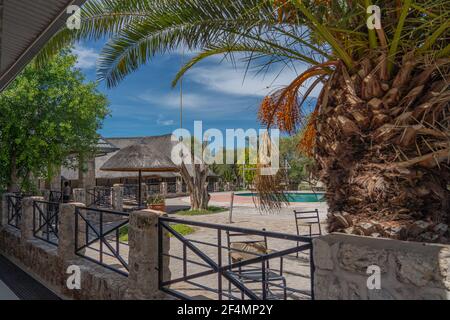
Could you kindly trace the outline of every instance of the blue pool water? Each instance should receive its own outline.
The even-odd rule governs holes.
[[[318,194],[310,193],[299,193],[287,192],[286,195],[288,199],[289,202],[321,202],[325,201],[324,197],[324,193],[316,193]],[[257,196],[257,194],[253,193],[239,193],[238,196],[250,197]]]

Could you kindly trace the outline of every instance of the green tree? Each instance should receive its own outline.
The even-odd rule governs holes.
[[[216,168],[215,173],[219,175],[224,182],[234,183],[235,182],[237,178],[236,177],[235,169],[232,167],[235,165],[225,164],[219,164],[221,165],[217,165]]]
[[[97,131],[101,126],[103,120],[108,113],[108,103],[106,97],[97,91],[95,83],[86,83],[81,72],[74,68],[76,61],[75,56],[66,51],[59,54],[41,66],[30,64],[0,96],[0,169],[1,183],[11,191],[30,188],[32,177],[44,177],[48,179],[54,175],[55,169],[63,164],[71,165],[68,155],[73,154],[86,154],[92,152],[99,137]]]
[[[291,185],[295,184],[296,186],[302,182],[309,182],[311,177],[314,163],[313,159],[302,154],[299,149],[299,145],[301,137],[302,137],[301,132],[297,134],[289,137],[284,137],[280,139],[280,165],[283,169],[287,170],[287,174],[288,182]],[[285,161],[286,161],[289,168],[285,169]]]
[[[324,85],[301,144],[303,150],[315,159],[318,175],[327,188],[327,199],[330,209],[329,230],[361,233],[362,227],[367,220],[378,219],[381,235],[406,239],[428,240],[408,230],[416,220],[426,220],[436,224],[450,221],[450,193],[446,187],[450,177],[449,100],[448,87],[450,46],[448,42],[450,21],[450,2],[446,0],[183,0],[91,0],[83,9],[81,31],[65,30],[58,34],[43,53],[43,58],[75,39],[111,37],[100,58],[99,75],[112,87],[127,75],[151,60],[157,54],[170,52],[181,46],[202,51],[185,65],[177,76],[174,83],[188,70],[207,57],[219,54],[245,53],[246,63],[268,67],[273,63],[288,65],[297,62],[306,64],[309,68],[289,84],[264,99],[259,117],[266,126],[277,126],[288,133],[296,133],[302,115],[301,108],[305,99],[320,82]],[[369,28],[367,7],[377,4],[381,9],[381,28]],[[274,196],[264,192],[259,198],[270,203]],[[312,79],[303,97],[300,89],[308,79]],[[393,224],[405,232],[397,233],[389,231]],[[274,180],[267,178],[266,185],[275,187]]]
[[[244,187],[248,188],[248,186],[253,184],[256,176],[257,174],[257,164],[250,164],[250,151],[249,147],[245,147],[243,151],[241,150],[243,149],[236,149],[236,160],[237,158],[237,154],[243,152],[244,152],[245,160],[245,164],[238,164],[236,165],[237,169],[236,171],[238,176],[244,184],[243,188]]]

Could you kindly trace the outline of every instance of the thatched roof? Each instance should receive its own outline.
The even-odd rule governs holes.
[[[98,155],[102,155],[117,151],[121,149],[117,147],[108,142],[102,138],[100,138],[96,146],[97,154]]]
[[[123,149],[130,146],[143,143],[149,146],[153,149],[169,158],[171,157],[172,148],[175,146],[176,142],[172,141],[172,137],[171,133],[166,135],[157,136],[135,137],[103,138],[104,141],[119,149]],[[138,178],[138,172],[124,172],[104,171],[99,169],[110,159],[120,151],[117,151],[95,158],[96,174],[96,179],[103,179]],[[142,175],[146,178],[172,178],[181,177],[181,175],[177,172],[143,172]],[[62,176],[69,180],[78,180],[78,170],[73,170],[62,167]],[[192,166],[187,165],[188,171],[192,173]],[[211,171],[208,176],[213,177],[217,176]]]
[[[170,158],[154,149],[151,145],[142,143],[135,144],[122,149],[110,158],[99,170],[105,171],[134,172],[138,171],[147,172],[157,172],[161,171],[170,172],[179,171],[178,167],[172,162]]]

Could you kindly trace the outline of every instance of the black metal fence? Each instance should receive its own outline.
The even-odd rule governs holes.
[[[159,219],[159,246],[158,250],[159,270],[159,289],[178,298],[185,299],[202,298],[238,300],[301,299],[310,299],[314,298],[313,289],[313,277],[314,267],[312,257],[312,240],[308,237],[242,228],[225,225],[219,225],[164,217]],[[177,231],[176,224],[188,227],[202,229],[188,237]],[[170,253],[164,253],[163,240],[165,231],[171,235]],[[163,269],[170,260],[171,279],[167,279]],[[300,257],[296,257],[297,252],[303,253]],[[202,233],[201,239],[194,236]]]
[[[90,189],[89,189],[85,192],[90,196],[91,202],[86,206],[90,207],[103,208],[108,209],[112,208],[112,189],[108,187],[95,187]]]
[[[125,276],[128,276],[128,254],[129,250],[128,239],[129,214],[122,212],[92,208],[76,207],[75,214],[75,253],[84,258]]]
[[[58,235],[58,227],[60,202],[33,201],[33,233],[35,237],[53,245],[57,246],[59,238]]]
[[[17,195],[8,195],[7,198],[7,224],[15,228],[20,229],[20,223],[22,215],[22,199],[23,199],[21,195],[15,194]]]

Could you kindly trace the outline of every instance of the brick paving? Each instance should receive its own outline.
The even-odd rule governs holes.
[[[291,234],[297,234],[292,209],[303,210],[319,209],[321,220],[325,219],[327,211],[326,203],[312,203],[296,204],[273,213],[262,213],[254,207],[251,198],[245,198],[243,202],[238,197],[233,210],[233,223],[229,224],[229,211],[203,216],[185,216],[169,215],[178,218],[182,222],[186,220],[197,221],[215,224],[238,226],[245,228],[270,231]],[[288,286],[300,292],[288,292],[288,299],[309,299],[310,285],[310,274],[309,251],[299,253],[298,259],[294,253],[283,258],[283,274]],[[187,295],[201,299],[217,299],[218,295],[188,283],[182,283],[171,286]],[[218,235],[215,229],[195,227],[196,232],[186,237],[189,239],[217,244]],[[296,246],[296,242],[277,239],[268,239],[268,248],[272,251],[278,251]],[[172,258],[170,262],[171,280],[183,276],[183,265],[181,261]],[[207,287],[217,289],[219,280],[217,274],[194,280],[199,284]],[[200,244],[195,244],[198,248],[216,262],[218,261],[218,248]],[[170,246],[170,254],[179,257],[183,257],[183,245],[176,239],[171,237]],[[218,205],[223,205],[229,201],[230,197],[229,193],[212,194],[211,204]],[[189,274],[206,270],[208,269],[189,262],[187,269]],[[281,268],[279,259],[272,259],[270,263],[270,268],[277,271]],[[271,293],[277,298],[283,298],[283,292],[275,287],[271,287]],[[196,262],[204,262],[188,249],[188,257]],[[261,294],[261,283],[250,286],[257,294]],[[233,287],[232,294],[236,298],[241,297],[240,291]],[[228,281],[223,278],[223,287],[228,294]],[[179,204],[187,198],[171,200],[173,204]],[[228,263],[228,254],[224,252],[222,258],[224,263]],[[226,236],[222,235],[222,243],[226,246]],[[302,228],[300,232],[306,234],[308,230]],[[325,224],[321,228],[325,231]],[[169,208],[172,203],[168,201]]]

